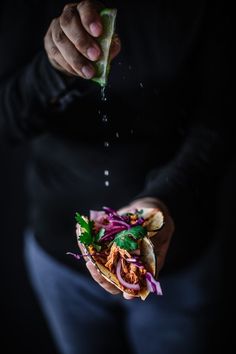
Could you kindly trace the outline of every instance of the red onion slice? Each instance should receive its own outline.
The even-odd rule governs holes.
[[[140,289],[140,288],[139,284],[131,284],[127,282],[122,278],[121,273],[121,260],[120,258],[117,264],[116,270],[116,274],[119,281],[125,288],[139,291]]]
[[[70,255],[79,260],[84,257],[87,257],[89,255],[87,254],[83,254],[79,255],[81,254],[77,254],[70,252],[65,253],[68,255]]]
[[[161,287],[159,282],[154,279],[153,275],[149,272],[147,272],[146,275],[146,279],[147,287],[149,291],[157,294],[158,295],[163,295]]]
[[[128,262],[133,263],[137,262],[137,259],[133,258],[126,258],[125,260]]]
[[[131,225],[130,225],[124,221],[122,220],[113,220],[115,221],[111,221],[109,222],[113,225],[111,226],[123,226],[127,228],[128,229],[132,228],[131,227]]]
[[[144,268],[144,266],[141,262],[136,259],[132,258],[126,258],[125,260],[130,263],[131,263],[137,267],[140,268]]]
[[[109,236],[112,236],[124,230],[124,226],[121,225],[119,226],[114,227],[111,231],[107,231],[103,237],[98,241],[102,242],[100,241],[105,241],[111,237]]]

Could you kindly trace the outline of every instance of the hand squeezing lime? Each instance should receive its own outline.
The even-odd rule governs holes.
[[[106,86],[110,70],[110,59],[109,54],[112,41],[115,29],[115,25],[117,10],[115,9],[110,9],[106,8],[101,11],[100,15],[102,20],[103,27],[103,31],[102,35],[98,38],[98,42],[100,45],[102,51],[102,55],[100,59],[95,63],[96,75],[92,80],[104,87]]]

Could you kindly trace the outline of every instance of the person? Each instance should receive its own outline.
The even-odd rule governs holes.
[[[117,353],[172,353],[191,354],[208,352],[216,319],[220,281],[219,245],[216,238],[217,212],[217,190],[230,156],[231,133],[227,114],[229,36],[229,14],[224,3],[205,1],[138,1],[110,1],[106,4],[87,0],[76,3],[60,0],[47,2],[18,0],[13,2],[1,1],[1,25],[0,44],[1,48],[0,67],[0,129],[2,141],[13,146],[28,142],[31,154],[27,172],[29,215],[25,240],[25,259],[31,281],[48,322],[59,351],[64,354]],[[124,298],[120,292],[98,274],[91,263],[79,262],[67,256],[66,251],[78,251],[75,235],[75,211],[88,215],[89,209],[100,210],[104,205],[119,210],[126,210],[133,207],[159,207],[164,213],[165,225],[155,243],[158,260],[159,277],[164,294],[161,298],[150,295],[146,300]],[[98,40],[104,29],[99,12],[105,6],[117,8],[116,36],[111,49],[111,68],[105,101],[101,99],[100,86],[91,80],[96,74],[94,64],[102,55]]]

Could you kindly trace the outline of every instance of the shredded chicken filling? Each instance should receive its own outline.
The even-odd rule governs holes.
[[[108,269],[115,275],[116,270],[116,266],[119,259],[121,259],[121,275],[124,280],[131,284],[139,284],[140,287],[145,286],[145,275],[147,271],[144,267],[142,268],[136,266],[136,265],[129,262],[126,259],[132,258],[132,256],[127,250],[119,248],[114,242],[111,248],[100,252],[96,252],[95,248],[90,249],[90,253],[96,262],[100,263]],[[129,293],[134,295],[137,294],[137,291],[132,289],[126,289],[121,285],[121,289],[128,291]]]

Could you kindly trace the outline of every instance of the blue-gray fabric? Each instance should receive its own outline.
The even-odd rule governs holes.
[[[160,277],[163,293],[162,297],[151,294],[144,302],[139,299],[130,301],[124,300],[121,295],[114,296],[109,294],[104,290],[87,274],[80,274],[72,269],[58,262],[41,248],[31,233],[28,233],[25,240],[25,260],[31,281],[48,322],[59,351],[63,354],[108,354],[112,353],[137,354],[209,354],[213,343],[217,343],[217,338],[212,339],[212,334],[216,335],[215,328],[219,311],[219,296],[221,288],[220,263],[220,250],[217,242],[205,251],[205,255],[189,268],[177,273],[173,276]]]

